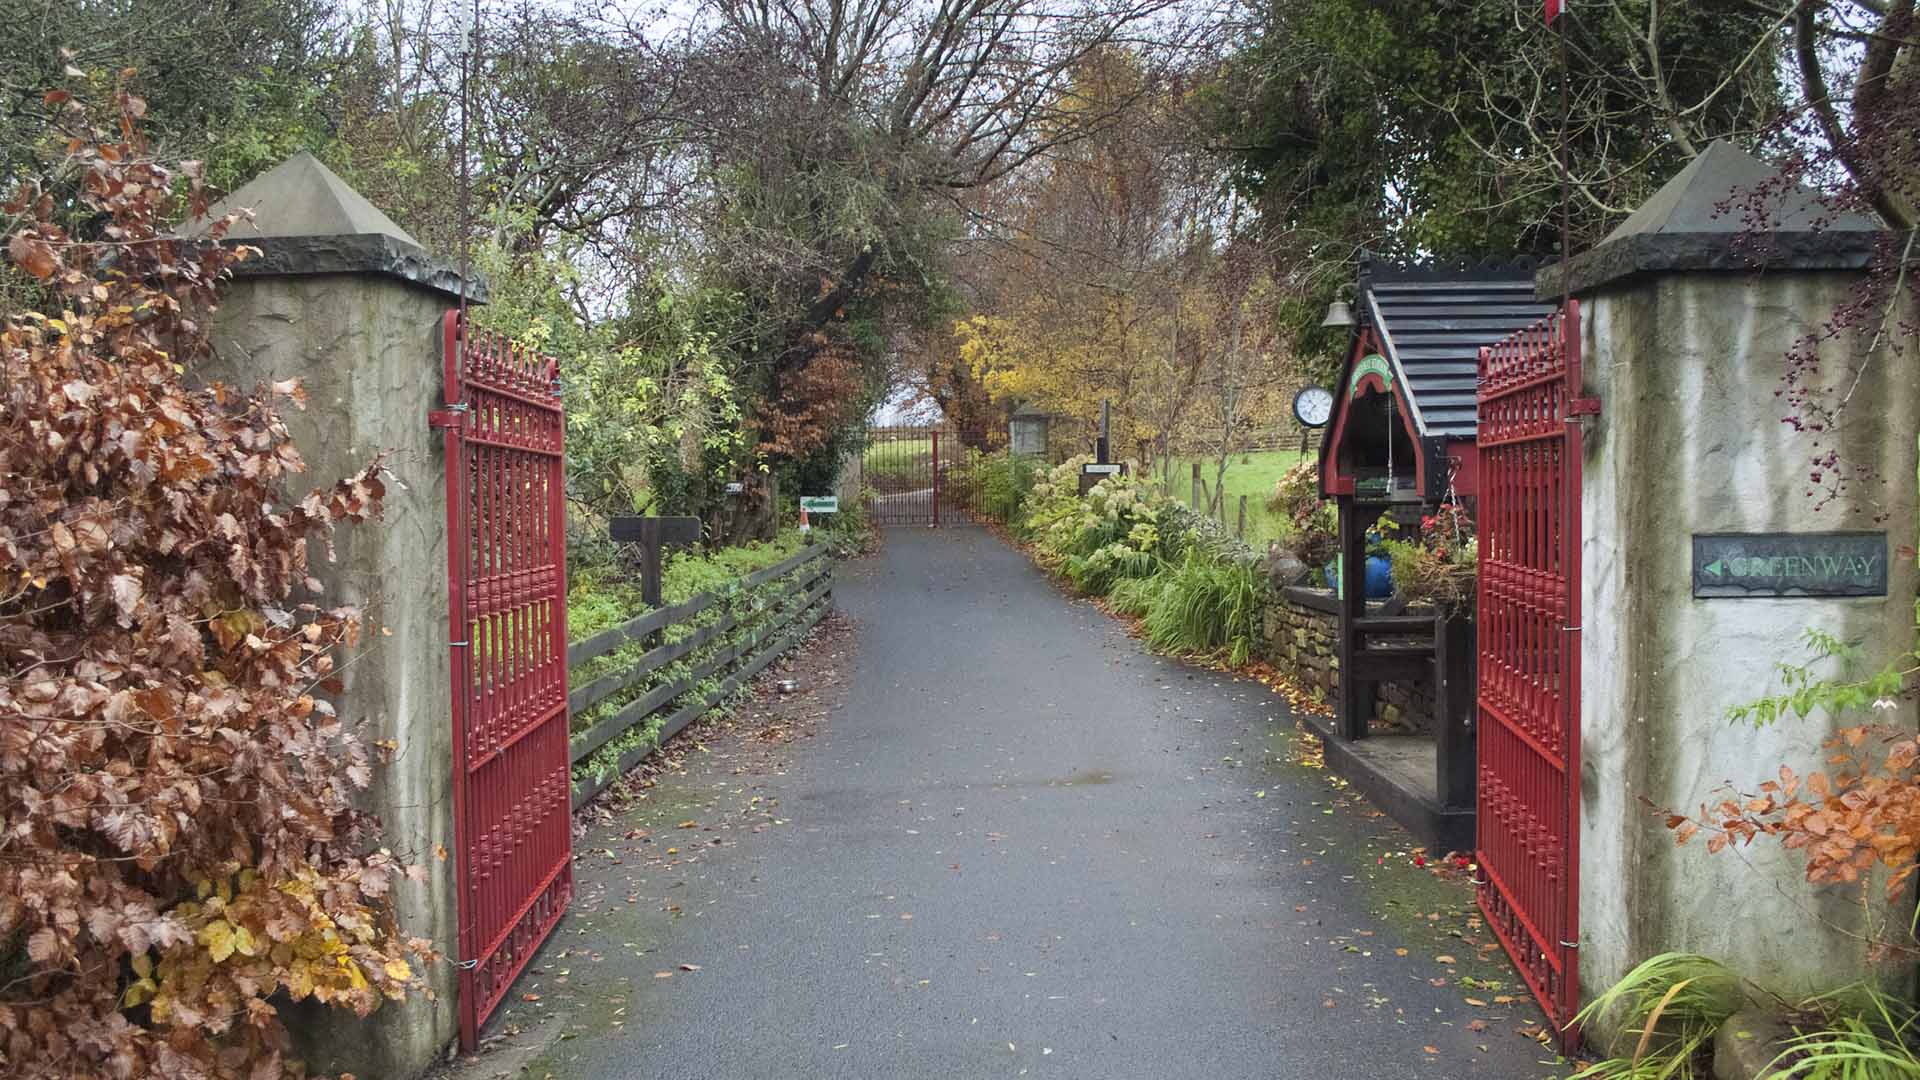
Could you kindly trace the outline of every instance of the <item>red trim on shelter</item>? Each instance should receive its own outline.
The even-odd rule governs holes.
[[[1354,403],[1382,392],[1390,392],[1399,406],[1395,411],[1413,449],[1416,489],[1426,492],[1427,462],[1423,442],[1413,421],[1412,408],[1406,395],[1404,373],[1393,379],[1391,385],[1377,373],[1365,373],[1350,388],[1347,384],[1357,364],[1370,354],[1385,355],[1375,328],[1367,326],[1357,335],[1342,367],[1336,391],[1336,414],[1320,447],[1320,475],[1323,496],[1352,496],[1356,489],[1356,477],[1342,467],[1339,452],[1346,436],[1347,419]]]
[[[1479,492],[1480,455],[1476,441],[1472,438],[1460,439],[1447,439],[1446,450],[1449,458],[1458,458],[1460,465],[1454,476],[1454,491],[1460,497],[1477,497]]]

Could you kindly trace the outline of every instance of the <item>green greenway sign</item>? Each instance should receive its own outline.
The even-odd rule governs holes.
[[[807,513],[836,513],[838,509],[838,496],[801,496],[800,501],[800,508]]]
[[[1692,538],[1693,597],[1700,598],[1832,597],[1885,597],[1888,593],[1888,550],[1885,532],[1822,532],[1818,533],[1698,534]]]
[[[1377,375],[1387,389],[1391,389],[1393,385],[1393,377],[1391,367],[1387,360],[1379,354],[1368,354],[1355,365],[1349,381],[1349,396],[1356,394],[1362,381],[1369,375]]]

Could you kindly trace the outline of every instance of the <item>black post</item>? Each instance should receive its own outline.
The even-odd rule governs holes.
[[[660,522],[658,518],[642,519],[640,544],[642,552],[641,561],[642,589],[643,601],[651,608],[662,607],[662,575],[663,547],[660,535]]]
[[[1096,446],[1096,464],[1106,464],[1110,462],[1110,402],[1103,399],[1101,407],[1099,433]]]
[[[1435,636],[1436,649],[1435,724],[1437,743],[1437,794],[1441,805],[1449,809],[1474,808],[1476,801],[1477,750],[1475,720],[1477,716],[1477,668],[1475,623],[1468,618],[1440,616],[1436,619]]]
[[[700,521],[693,517],[615,517],[609,521],[609,535],[613,541],[637,543],[641,546],[641,571],[643,600],[651,609],[662,606],[662,554],[666,544],[687,545],[700,540]]]
[[[1356,625],[1366,614],[1365,582],[1366,526],[1356,498],[1352,496],[1339,497],[1339,532],[1342,557],[1340,561],[1339,636],[1340,682],[1338,721],[1341,734],[1350,741],[1365,738],[1376,706],[1376,683],[1357,678],[1355,660],[1360,647],[1360,633]]]

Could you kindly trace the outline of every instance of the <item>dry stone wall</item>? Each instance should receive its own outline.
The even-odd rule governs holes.
[[[1337,601],[1330,592],[1297,587],[1270,588],[1264,605],[1261,638],[1261,656],[1321,704],[1336,701],[1340,676]],[[1411,733],[1431,732],[1433,709],[1430,687],[1423,683],[1379,683],[1375,711],[1379,729]]]

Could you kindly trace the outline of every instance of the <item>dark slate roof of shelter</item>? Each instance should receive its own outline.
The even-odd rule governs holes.
[[[1510,262],[1450,265],[1363,265],[1359,291],[1365,318],[1378,328],[1385,350],[1407,389],[1420,431],[1427,436],[1472,437],[1477,429],[1476,379],[1479,348],[1491,345],[1551,314],[1555,305],[1534,300],[1534,277],[1541,263],[1524,257]]]

